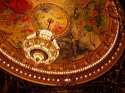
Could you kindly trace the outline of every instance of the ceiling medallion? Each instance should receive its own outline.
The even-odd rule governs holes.
[[[78,84],[82,84],[94,79],[100,76],[109,70],[118,60],[122,54],[125,47],[125,33],[123,30],[123,23],[124,19],[123,12],[118,2],[114,0],[58,0],[60,1],[54,0],[22,0],[22,5],[18,4],[17,5],[13,4],[13,0],[10,0],[11,3],[6,2],[0,2],[4,5],[7,3],[9,4],[3,8],[0,8],[0,63],[1,61],[0,67],[6,71],[20,78],[34,83],[46,85],[57,86],[70,86]],[[21,1],[19,0],[16,2],[18,3]]]

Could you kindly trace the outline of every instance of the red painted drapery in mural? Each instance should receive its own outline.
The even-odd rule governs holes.
[[[30,10],[31,6],[26,0],[0,0],[0,10],[7,9],[5,8],[10,8],[12,10],[17,13],[25,13],[29,8]]]

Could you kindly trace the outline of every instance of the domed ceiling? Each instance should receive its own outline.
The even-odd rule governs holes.
[[[123,20],[122,11],[120,7],[118,2],[114,0],[1,0],[0,3],[0,63],[1,61],[0,67],[6,71],[20,78],[34,83],[55,86],[60,86],[81,84],[87,82],[96,78],[100,76],[110,69],[118,60],[124,49],[125,45],[124,41],[125,39],[125,33],[123,30]]]

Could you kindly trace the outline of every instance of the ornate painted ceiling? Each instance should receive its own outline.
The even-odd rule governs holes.
[[[124,44],[125,37],[125,33],[123,30],[123,22],[124,18],[122,9],[120,7],[118,2],[114,0],[1,0],[0,3],[0,63],[1,61],[0,67],[6,71],[20,78],[34,83],[55,86],[64,86],[68,85],[70,86],[87,82],[96,78],[100,76],[110,69],[117,61],[120,57],[125,47],[125,42]]]

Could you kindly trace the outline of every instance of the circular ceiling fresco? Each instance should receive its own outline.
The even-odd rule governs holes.
[[[122,15],[122,11],[120,7],[118,2],[113,0],[6,0],[1,0],[0,3],[0,63],[1,61],[0,67],[6,71],[20,78],[34,83],[55,86],[60,86],[81,84],[94,79],[100,76],[110,69],[119,59],[124,49],[125,45],[124,41],[125,39],[125,33],[123,30],[123,21],[124,19]]]

